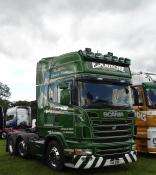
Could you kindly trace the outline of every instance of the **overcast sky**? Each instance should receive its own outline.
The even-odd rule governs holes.
[[[36,64],[38,60],[43,57],[53,56],[72,51],[76,51],[87,47],[91,47],[93,51],[98,51],[104,53],[110,51],[114,53],[114,55],[132,58],[132,69],[136,71],[148,71],[156,72],[156,0],[85,0],[0,0],[0,82],[6,84],[10,87],[12,95],[10,100],[35,100],[35,82]]]

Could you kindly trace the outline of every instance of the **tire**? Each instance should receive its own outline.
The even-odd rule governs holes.
[[[3,131],[2,130],[1,137],[2,139],[6,139],[7,137],[7,132]]]
[[[26,142],[25,143],[24,139],[20,139],[17,143],[17,152],[19,156],[23,158],[27,158],[28,156],[28,146]]]
[[[50,141],[47,146],[46,155],[46,162],[49,167],[54,170],[62,170],[64,167],[64,153],[62,145],[56,141]]]
[[[12,138],[8,138],[8,144],[7,142],[8,151],[11,156],[14,155],[15,155],[14,145],[13,142]]]

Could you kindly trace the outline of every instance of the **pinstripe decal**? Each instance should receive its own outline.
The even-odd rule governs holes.
[[[106,160],[107,159],[103,159],[102,163],[101,163],[100,167],[104,167]]]
[[[125,156],[128,162],[131,163],[132,161],[129,154],[125,154]]]
[[[135,152],[133,151],[132,150],[131,154],[133,157],[135,161],[137,161],[137,157]]]
[[[75,165],[80,158],[82,156],[74,156],[73,164]]]
[[[135,160],[132,154],[129,154],[130,158],[131,158],[132,162],[135,162]]]
[[[77,163],[75,164],[75,168],[79,168],[80,166],[83,162],[86,157],[87,156],[81,156]]]
[[[97,163],[99,159],[100,158],[96,157],[91,167],[89,168],[95,168],[95,166]]]
[[[125,162],[125,163],[129,163],[125,156],[123,158]]]
[[[89,161],[85,167],[83,168],[86,169],[87,169],[91,167],[95,159],[95,156],[91,156]]]
[[[103,157],[99,157],[99,159],[96,164],[95,167],[96,168],[98,168],[101,164],[103,160]]]
[[[90,156],[87,156],[86,158],[80,166],[79,168],[81,169],[85,169],[84,168],[90,159]]]

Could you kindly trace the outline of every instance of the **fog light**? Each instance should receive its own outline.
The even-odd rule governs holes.
[[[75,154],[78,155],[92,155],[92,150],[88,149],[75,149]]]

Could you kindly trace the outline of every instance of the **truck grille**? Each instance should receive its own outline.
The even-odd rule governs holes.
[[[119,157],[118,156],[128,153],[130,151],[131,147],[127,142],[131,137],[132,139],[132,120],[111,119],[101,119],[96,115],[98,114],[94,113],[88,112],[90,118],[92,123],[93,135],[93,142],[99,144],[105,145],[104,147],[96,148],[96,155],[111,156],[111,155]]]

